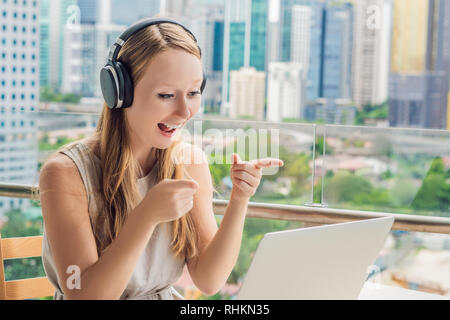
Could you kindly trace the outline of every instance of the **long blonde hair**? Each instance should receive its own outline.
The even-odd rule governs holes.
[[[142,174],[142,170],[133,155],[128,134],[129,130],[123,109],[112,110],[104,103],[95,134],[98,140],[101,164],[101,173],[100,194],[96,199],[100,198],[99,214],[92,221],[92,225],[99,255],[106,250],[111,243],[118,235],[125,222],[128,214],[141,200],[138,192],[136,180]],[[148,64],[154,56],[169,49],[181,49],[201,59],[201,53],[192,36],[181,27],[170,23],[162,23],[144,28],[133,35],[126,41],[119,53],[118,60],[127,66],[134,85],[141,79]],[[172,226],[171,248],[175,256],[187,259],[197,255],[199,240],[191,214],[189,212],[179,219],[169,222]],[[175,161],[182,145],[181,140],[176,140],[166,149],[153,149],[152,151],[156,158],[156,164],[158,173],[156,183],[166,178],[177,179],[189,176],[185,169],[182,161]]]

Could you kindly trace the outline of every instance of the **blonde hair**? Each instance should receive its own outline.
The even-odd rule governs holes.
[[[138,205],[141,198],[138,191],[136,181],[138,177],[143,175],[142,170],[133,156],[128,133],[126,114],[123,109],[112,110],[104,103],[95,134],[99,145],[101,165],[101,179],[99,197],[95,198],[101,200],[98,204],[99,213],[92,221],[92,225],[99,255],[106,250],[111,243],[118,235],[126,220],[129,211]],[[127,66],[134,86],[143,77],[146,67],[154,56],[170,49],[181,49],[201,59],[201,53],[193,37],[180,26],[169,23],[162,23],[144,28],[132,35],[125,43],[119,53],[118,60]],[[170,222],[172,226],[171,248],[175,256],[187,259],[197,256],[199,240],[192,217],[189,212],[181,218]],[[153,148],[158,173],[156,183],[166,178],[177,179],[189,177],[182,161],[176,161],[183,143],[179,140],[175,140],[167,149],[159,149]],[[58,152],[66,148],[74,143],[59,148]]]

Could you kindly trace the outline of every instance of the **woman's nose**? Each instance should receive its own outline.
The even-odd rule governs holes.
[[[180,98],[176,109],[176,114],[183,118],[188,118],[190,115],[190,110],[188,102],[187,103],[186,99]]]

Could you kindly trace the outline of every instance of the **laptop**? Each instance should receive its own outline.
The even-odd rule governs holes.
[[[394,221],[394,217],[384,217],[359,221],[267,233],[260,242],[242,285],[236,297],[237,300],[292,300],[315,299],[321,300],[328,299],[357,299],[368,276],[368,272],[382,248]]]

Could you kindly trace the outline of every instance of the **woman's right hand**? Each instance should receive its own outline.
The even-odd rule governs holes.
[[[199,186],[195,180],[187,179],[164,179],[151,188],[150,188],[142,202],[149,210],[150,218],[157,224],[172,221],[180,218],[183,216],[193,208],[193,197]]]

